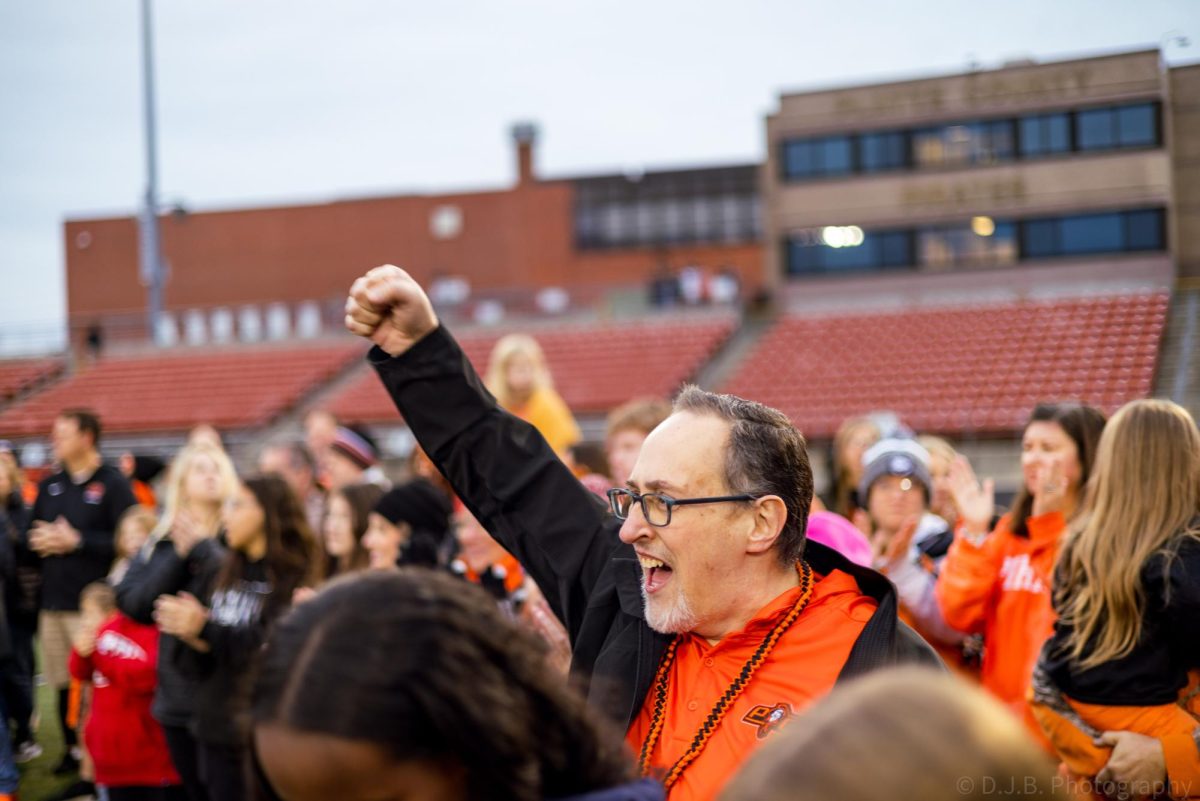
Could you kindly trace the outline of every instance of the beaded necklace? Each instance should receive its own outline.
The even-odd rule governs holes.
[[[663,777],[664,788],[669,790],[687,768],[703,751],[711,736],[782,636],[806,608],[812,593],[812,569],[804,560],[798,567],[801,591],[798,599],[786,616],[773,627],[741,669],[739,674],[715,704],[694,737],[688,749]],[[654,686],[654,707],[649,730],[639,755],[639,769],[643,776],[650,776],[649,760],[662,734],[670,673],[675,660],[679,638],[675,637],[670,642],[657,671]]]

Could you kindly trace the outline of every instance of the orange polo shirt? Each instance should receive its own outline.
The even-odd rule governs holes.
[[[836,570],[816,582],[807,608],[784,634],[709,739],[708,744],[671,788],[670,801],[690,801],[714,798],[756,747],[812,702],[831,690],[857,638],[876,609],[876,601],[862,594],[852,576]],[[801,592],[798,586],[782,594],[757,613],[744,628],[713,645],[700,636],[682,634],[669,680],[664,729],[649,763],[661,775],[683,755],[713,706],[729,687],[774,624],[787,615]],[[626,735],[627,743],[637,756],[650,727],[654,704],[645,702]]]

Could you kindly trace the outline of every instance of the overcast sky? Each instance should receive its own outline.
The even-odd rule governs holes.
[[[542,176],[759,160],[764,152],[764,119],[781,91],[954,72],[976,59],[986,67],[1014,58],[1053,59],[1161,45],[1170,64],[1200,60],[1200,0],[924,0],[910,4],[888,0],[689,2],[647,0],[446,0],[424,3],[377,0],[176,0],[154,4],[161,200],[200,210],[402,192],[502,187],[515,175],[507,131],[512,122],[529,118],[540,125],[539,170]],[[65,313],[61,227],[65,217],[132,214],[145,187],[138,0],[0,0],[0,351],[60,327]],[[1186,49],[1163,38],[1170,33],[1194,40]]]

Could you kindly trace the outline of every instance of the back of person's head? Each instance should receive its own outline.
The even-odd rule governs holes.
[[[1073,402],[1037,404],[1030,416],[1025,428],[1035,423],[1044,422],[1057,424],[1076,446],[1080,470],[1079,491],[1086,486],[1091,473],[1100,437],[1105,425],[1106,419],[1102,412],[1090,406]],[[1032,489],[1022,484],[1013,502],[1009,528],[1019,536],[1029,536],[1026,520],[1032,515],[1033,497]]]
[[[465,799],[485,798],[500,801],[533,801],[585,793],[621,783],[630,777],[631,766],[619,735],[596,718],[586,704],[545,662],[545,648],[532,633],[503,617],[492,599],[479,589],[434,571],[411,568],[394,571],[362,573],[337,579],[277,623],[265,649],[253,696],[252,717],[259,757],[267,778],[290,769],[290,758],[273,761],[261,747],[264,729],[366,743],[382,750],[395,763],[432,763],[448,774],[462,773]]]
[[[378,459],[378,446],[374,439],[366,429],[360,425],[345,425],[337,428],[330,446],[331,451],[343,457],[359,469],[364,471],[375,465]]]
[[[774,495],[783,500],[787,510],[787,518],[779,535],[776,547],[780,563],[786,566],[794,565],[803,555],[808,516],[813,494],[813,476],[804,438],[783,413],[759,403],[733,396],[708,392],[690,384],[682,390],[675,400],[674,411],[713,416],[728,422],[730,430],[723,468],[727,485],[732,493],[759,496]]]
[[[804,712],[753,755],[722,793],[720,801],[798,801],[919,799],[923,801],[983,801],[1007,794],[1028,798],[1070,799],[1050,760],[1042,753],[1012,714],[982,691],[950,675],[926,669],[906,668],[879,671],[839,688]]]
[[[1140,636],[1145,604],[1141,575],[1147,561],[1166,547],[1164,569],[1168,569],[1178,543],[1168,544],[1182,532],[1200,537],[1196,519],[1200,512],[1200,432],[1190,414],[1182,407],[1168,400],[1136,400],[1118,410],[1103,430],[1085,499],[1065,544],[1057,571],[1055,592],[1062,619],[1073,625],[1073,634],[1064,645],[1085,670],[1131,653]]]

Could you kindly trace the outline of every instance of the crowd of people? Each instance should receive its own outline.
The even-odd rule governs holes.
[[[57,721],[66,744],[57,772],[80,776],[62,797],[92,794],[104,799],[587,799],[591,801],[785,798],[1200,797],[1200,433],[1187,411],[1165,400],[1134,401],[1109,418],[1082,403],[1039,404],[1022,433],[1021,484],[1007,511],[946,439],[916,435],[888,416],[848,419],[833,442],[830,489],[817,497],[806,442],[783,414],[751,401],[685,387],[675,399],[635,398],[609,415],[602,459],[592,458],[531,337],[502,339],[482,380],[408,274],[383,266],[356,281],[347,303],[347,328],[374,343],[368,358],[417,441],[405,469],[385,472],[372,434],[320,410],[306,416],[304,438],[269,443],[240,474],[215,430],[198,427],[157,478],[144,458],[110,468],[100,456],[102,422],[85,409],[63,410],[51,434],[58,471],[27,491],[12,453],[0,448],[0,569],[5,607],[0,642],[0,797],[15,797],[19,763],[37,752],[33,696],[36,639],[42,677],[56,691]]]

